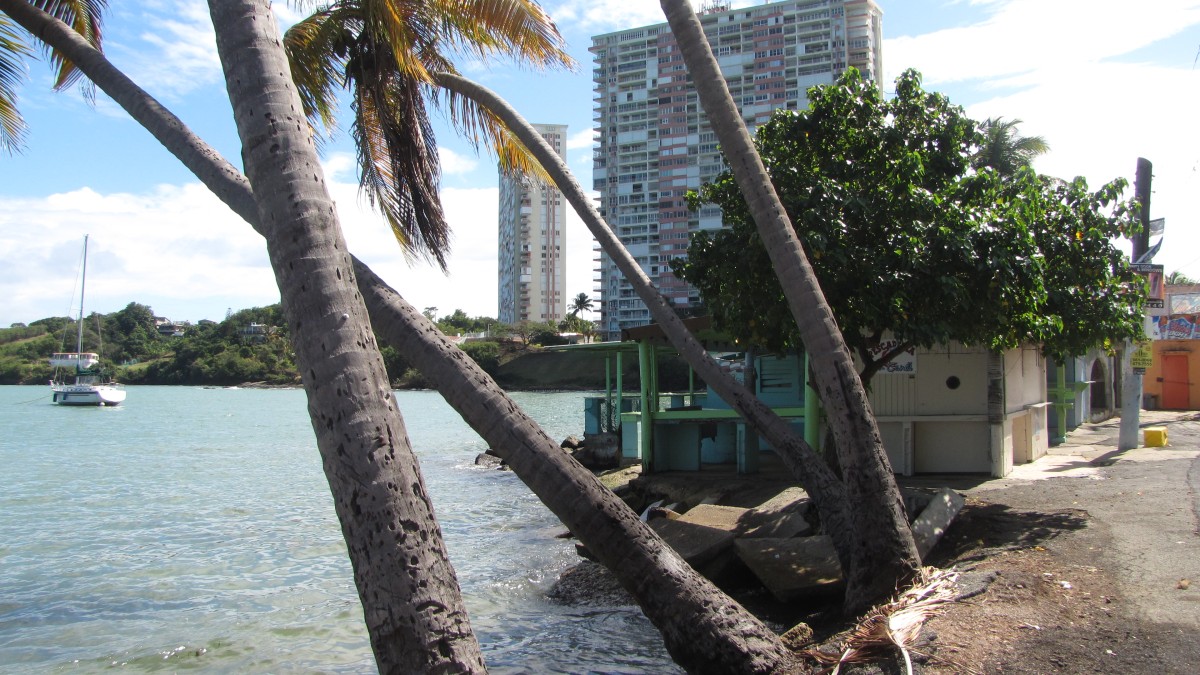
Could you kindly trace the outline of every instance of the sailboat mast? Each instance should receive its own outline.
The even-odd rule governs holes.
[[[80,308],[78,324],[77,343],[77,353],[82,354],[82,342],[84,318],[84,298],[86,283],[87,250],[88,238],[89,235],[85,235],[83,254],[82,272],[80,296]]]

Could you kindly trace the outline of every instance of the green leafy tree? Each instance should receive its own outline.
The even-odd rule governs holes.
[[[462,345],[462,350],[476,362],[484,372],[494,376],[500,364],[500,347],[498,343],[491,341],[472,341]]]
[[[942,95],[922,90],[918,73],[909,70],[897,80],[895,98],[888,100],[855,72],[845,74],[836,85],[812,89],[807,112],[780,112],[757,132],[757,144],[847,342],[863,363],[861,375],[865,382],[900,351],[954,340],[1001,350],[1030,340],[1054,355],[1074,353],[1138,332],[1139,289],[1111,239],[1133,226],[1129,205],[1117,201],[1124,183],[1119,180],[1092,194],[1081,178],[1069,183],[1041,177],[1025,166],[1008,177],[992,169],[970,170],[981,137],[974,122]],[[678,275],[698,287],[717,324],[741,339],[779,352],[799,346],[800,338],[743,199],[727,173],[703,189],[701,200],[720,205],[730,229],[695,236],[687,259],[672,265]],[[878,351],[885,330],[897,339],[890,350]]]

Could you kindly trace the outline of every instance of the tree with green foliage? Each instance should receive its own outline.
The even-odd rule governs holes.
[[[886,101],[876,86],[852,71],[836,84],[811,90],[809,111],[781,111],[757,131],[757,144],[847,342],[862,362],[861,378],[866,381],[899,352],[954,340],[997,350],[1032,341],[1056,358],[1140,334],[1141,290],[1111,239],[1135,227],[1129,204],[1118,201],[1124,182],[1119,180],[1092,193],[1082,179],[1066,182],[1043,177],[1022,166],[1008,176],[990,168],[972,169],[982,138],[977,125],[943,95],[922,90],[918,73],[908,70],[897,81],[895,98]],[[708,201],[721,206],[729,229],[694,236],[687,259],[673,263],[676,274],[698,287],[718,326],[740,339],[778,352],[798,347],[799,335],[738,188],[727,172],[705,187],[692,206]],[[890,349],[878,350],[883,336],[895,338]]]

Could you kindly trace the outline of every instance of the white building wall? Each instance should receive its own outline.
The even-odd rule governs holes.
[[[561,192],[555,188],[523,176],[502,174],[500,178],[498,264],[498,320],[504,323],[559,321],[565,318],[567,301],[565,244],[566,202]],[[564,154],[567,130],[566,125],[534,124],[535,128],[560,155]]]

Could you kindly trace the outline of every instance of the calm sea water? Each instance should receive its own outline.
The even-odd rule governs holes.
[[[117,408],[64,408],[52,405],[44,387],[0,387],[0,668],[5,672],[182,671],[261,673],[373,672],[374,666],[346,553],[300,391],[130,386],[127,404]],[[547,601],[543,594],[559,573],[577,561],[571,542],[554,538],[564,528],[512,473],[475,468],[473,458],[487,447],[435,392],[398,392],[397,397],[438,514],[475,629],[492,673],[675,672],[657,633],[636,607],[570,608]],[[580,393],[519,393],[513,396],[556,439],[583,430]]]

